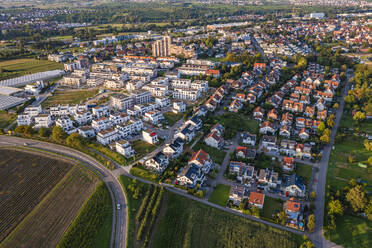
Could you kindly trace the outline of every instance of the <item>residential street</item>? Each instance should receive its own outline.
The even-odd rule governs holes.
[[[315,203],[316,207],[315,211],[316,223],[316,227],[314,233],[309,235],[309,236],[316,246],[321,248],[338,247],[337,245],[325,239],[323,235],[324,213],[325,201],[326,179],[329,159],[332,148],[334,144],[334,141],[341,118],[343,112],[345,101],[344,103],[344,98],[347,94],[350,85],[347,83],[345,86],[344,92],[339,102],[340,102],[336,115],[335,125],[331,132],[330,143],[324,147],[323,152],[323,157],[318,165],[319,171],[315,176],[316,182],[314,186],[316,190],[316,198]]]

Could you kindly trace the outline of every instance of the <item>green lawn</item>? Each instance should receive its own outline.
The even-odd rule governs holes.
[[[167,112],[163,114],[165,119],[170,127],[171,126],[172,126],[183,117],[183,114],[181,113],[176,114],[176,113],[171,112]]]
[[[209,146],[205,144],[203,138],[197,142],[193,148],[194,151],[199,151],[197,150],[201,149],[209,154],[211,158],[214,162],[219,164],[221,165],[225,157],[226,154],[227,153],[222,150]]]
[[[365,161],[371,156],[372,156],[372,152],[370,152],[365,149],[363,144],[364,138],[359,137],[351,135],[347,135],[345,139],[341,142],[335,145],[335,149],[331,153],[330,157],[328,170],[327,175],[327,184],[330,184],[332,188],[343,190],[343,187],[348,183],[350,179],[355,179],[360,178],[367,181],[370,185],[372,182],[372,174],[368,172],[368,168],[362,168],[358,166],[358,163],[369,164]],[[348,157],[352,155],[355,159],[355,162],[349,164]]]
[[[296,163],[296,171],[297,175],[298,175],[305,181],[303,182],[309,183],[311,179],[312,172],[312,168],[313,169],[311,165],[304,164],[300,163]]]
[[[365,248],[372,247],[372,224],[367,220],[359,217],[348,215],[338,216],[336,219],[336,232],[330,233],[326,233],[326,238],[331,240],[336,243],[343,246],[345,248]]]
[[[7,111],[0,110],[0,129],[6,128],[9,125],[17,118],[16,114],[12,113],[8,113]]]
[[[94,96],[98,93],[97,89],[90,89],[86,90],[58,90],[56,91],[42,103],[42,107],[45,108],[55,105],[62,104],[79,104],[85,101],[89,98]]]
[[[3,69],[3,73],[0,73],[0,80],[16,77],[23,76],[23,75],[52,70],[59,69],[63,69],[63,64],[58,63],[49,61],[47,60],[25,59],[13,59],[15,60],[11,60],[0,62],[0,68]]]
[[[227,203],[229,198],[230,186],[228,185],[218,184],[214,189],[208,201],[224,207],[225,207]]]
[[[135,166],[130,169],[130,174],[132,174],[134,176],[139,177],[152,182],[158,182],[159,180],[159,175],[152,172],[146,169],[141,166]]]
[[[159,220],[154,232],[153,238],[150,242],[150,246],[155,248],[174,247],[284,247],[288,248],[293,247],[298,247],[303,241],[303,237],[289,232],[271,227],[267,225],[234,215],[181,196],[166,191],[166,206],[161,210],[166,212]]]
[[[135,140],[131,145],[134,150],[135,150],[136,154],[136,159],[142,158],[142,157],[151,152],[155,150],[157,147],[156,145],[150,144],[142,140]]]
[[[247,117],[242,114],[229,112],[218,116],[214,116],[214,122],[218,122],[223,125],[226,129],[231,129],[235,131],[248,131],[254,133],[256,133],[259,127],[258,122]]]
[[[263,208],[261,212],[261,216],[266,218],[271,219],[273,218],[273,215],[275,215],[283,210],[283,202],[281,199],[277,199],[266,196],[264,200],[264,204]]]
[[[349,113],[344,113],[340,122],[340,127],[352,128],[360,128],[358,129],[362,132],[372,133],[372,120],[366,120],[361,123],[359,127],[358,126],[352,118],[351,114]]]

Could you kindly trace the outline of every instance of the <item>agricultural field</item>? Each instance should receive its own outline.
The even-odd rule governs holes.
[[[111,237],[113,209],[112,208],[112,202],[109,191],[102,181],[84,206],[79,214],[70,226],[59,243],[57,247],[63,248],[64,247],[109,247]]]
[[[301,236],[297,235],[237,216],[223,211],[166,191],[165,197],[166,201],[160,212],[159,221],[155,228],[154,238],[150,242],[150,247],[227,247],[298,247],[303,241]]]
[[[9,125],[17,118],[16,114],[12,113],[8,113],[7,111],[0,110],[0,129],[6,128]]]
[[[83,167],[74,166],[54,188],[11,233],[0,245],[1,248],[22,247],[55,247],[63,236],[66,230],[74,219],[78,214],[81,208],[98,185],[99,179]]]
[[[71,164],[61,161],[42,156],[37,156],[33,154],[9,149],[0,149],[1,156],[0,167],[0,186],[1,190],[0,195],[0,242],[6,238],[13,229],[34,209],[53,188],[68,172],[71,168]]]
[[[161,200],[160,209],[155,211],[158,217],[153,219],[152,234],[148,236],[148,247],[215,247],[298,247],[303,241],[303,237],[237,216],[175,194],[165,190]],[[144,238],[143,233],[139,241],[137,238],[139,227],[142,222],[138,220],[145,218],[144,217],[152,201],[153,206],[155,200],[151,200],[153,196],[157,200],[159,199],[160,191],[149,185],[137,181],[126,176],[121,176],[120,179],[127,194],[128,200],[129,218],[128,241],[128,247],[142,247]],[[144,233],[148,231],[149,228],[145,228]],[[147,220],[147,223],[152,221]]]
[[[221,184],[217,184],[208,200],[208,201],[219,205],[223,207],[225,207],[227,203],[229,198],[230,186]]]
[[[63,64],[58,63],[46,60],[26,59],[13,59],[15,60],[11,60],[0,62],[0,69],[2,69],[2,72],[0,74],[0,80],[21,76],[34,73],[52,70],[59,69],[63,69]]]
[[[79,90],[64,90],[60,89],[62,90],[57,90],[49,97],[42,103],[42,107],[45,108],[55,105],[62,104],[79,104],[94,96],[99,93],[97,89]]]

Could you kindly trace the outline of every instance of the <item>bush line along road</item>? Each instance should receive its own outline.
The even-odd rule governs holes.
[[[117,168],[115,174],[111,171],[89,156],[83,153],[67,147],[40,141],[25,139],[1,135],[0,138],[0,144],[23,146],[26,141],[29,147],[50,151],[74,158],[89,165],[103,175],[103,179],[114,197],[113,202],[117,202],[113,205],[114,210],[113,212],[116,219],[113,223],[113,233],[111,243],[115,247],[126,247],[128,218],[126,205],[127,205],[126,197],[122,187],[117,177],[122,173],[143,182],[153,184],[153,183],[131,175],[122,167]],[[328,165],[328,161],[334,140],[344,107],[344,97],[347,95],[349,84],[347,83],[340,101],[340,106],[337,111],[335,125],[332,131],[331,142],[324,149],[322,160],[316,165],[319,169],[317,176],[317,182],[315,186],[317,194],[315,216],[316,214],[316,228],[314,233],[309,235],[310,239],[314,242],[317,247],[333,247],[337,246],[323,237],[323,226],[324,210],[325,192],[326,176]],[[262,220],[252,216],[245,215],[231,209],[225,208],[209,202],[205,200],[194,197],[167,185],[166,188],[170,191],[219,209],[275,227],[289,231],[301,235],[303,232]],[[116,204],[123,206],[120,209],[116,209]]]

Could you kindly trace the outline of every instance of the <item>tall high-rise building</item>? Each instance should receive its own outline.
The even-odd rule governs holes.
[[[170,36],[162,36],[164,37],[160,40],[155,41],[152,45],[152,52],[153,56],[157,57],[162,56],[170,56],[171,44],[172,41]]]

